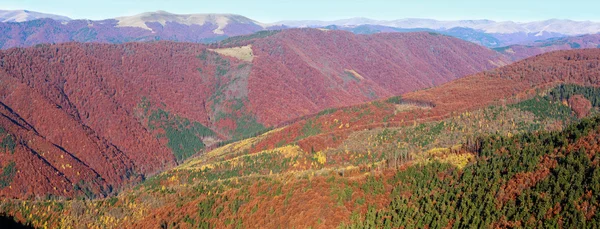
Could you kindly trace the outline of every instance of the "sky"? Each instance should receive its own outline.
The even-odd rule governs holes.
[[[137,0],[97,0],[93,1],[83,0],[0,0],[0,9],[10,10],[21,9],[62,15],[77,19],[90,19],[97,20],[132,15],[140,13],[161,10],[179,14],[206,13],[226,13],[239,14],[261,22],[267,23],[285,20],[331,20],[358,17],[364,17],[381,20],[389,20],[405,18],[428,18],[440,20],[487,19],[499,21],[505,21],[509,20],[523,22],[544,20],[553,18],[564,19],[600,21],[600,0],[583,1],[579,0],[432,0],[283,0]]]

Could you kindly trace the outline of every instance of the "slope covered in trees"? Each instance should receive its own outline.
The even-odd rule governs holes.
[[[129,43],[120,45],[71,43],[11,49],[0,52],[0,101],[2,105],[1,127],[7,132],[6,144],[11,153],[3,156],[2,166],[11,165],[5,187],[0,189],[0,194],[7,197],[78,196],[99,197],[109,195],[130,183],[175,165],[226,140],[246,138],[275,125],[330,107],[345,106],[440,84],[446,81],[503,64],[504,59],[492,51],[458,39],[424,33],[396,35],[357,36],[347,32],[325,32],[317,30],[289,30],[280,32],[266,32],[247,37],[232,38],[217,46],[173,42]],[[237,51],[243,51],[246,58],[238,59]],[[247,42],[233,47],[232,42]]]
[[[577,49],[594,48],[600,48],[600,34],[589,34],[591,35],[586,35],[570,37],[553,38],[545,40],[540,40],[522,45],[513,45],[493,49],[509,57],[515,61],[521,60],[533,56],[553,51]]]
[[[570,126],[561,132],[528,133],[509,137],[494,135],[481,138],[469,143],[476,147],[466,145],[465,152],[477,152],[477,158],[474,164],[461,170],[443,163],[434,163],[411,167],[397,172],[393,179],[396,183],[391,195],[396,194],[387,209],[379,211],[369,211],[364,219],[358,219],[347,227],[356,228],[395,228],[403,226],[407,228],[469,227],[482,228],[495,227],[508,228],[519,227],[542,228],[597,228],[600,216],[597,212],[599,206],[600,196],[599,192],[600,176],[598,145],[597,139],[600,133],[600,118],[595,117]]]
[[[289,119],[314,113],[327,108],[356,104],[437,85],[471,74],[504,65],[508,63],[503,57],[488,49],[454,38],[438,34],[423,33],[399,33],[364,35],[357,35],[342,31],[323,31],[310,29],[285,31],[269,37],[252,42],[257,57],[253,64],[254,68],[249,81],[249,92],[250,106],[255,109],[260,120],[268,124],[276,124]],[[289,101],[293,101],[294,106],[288,106]]]
[[[596,227],[598,202],[597,183],[599,115],[598,99],[600,50],[575,50],[546,54],[491,71],[470,76],[432,88],[359,105],[324,110],[263,134],[219,147],[149,179],[131,189],[124,190],[119,196],[93,200],[8,200],[0,204],[0,210],[22,222],[36,226],[65,227],[74,226],[120,228],[135,228],[155,226],[189,228],[275,228],[283,226],[329,228],[342,226],[371,227],[461,227],[465,226],[530,227]],[[186,123],[166,115],[155,115],[164,118],[152,124],[158,126],[167,123]],[[164,113],[150,108],[147,113]],[[143,114],[147,105],[140,105]],[[579,106],[586,101],[590,106]]]

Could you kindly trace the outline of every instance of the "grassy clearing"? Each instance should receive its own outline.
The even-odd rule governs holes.
[[[214,49],[208,49],[210,50],[218,53],[222,55],[233,57],[237,59],[249,62],[253,62],[252,61],[254,57],[252,49],[252,45],[249,45],[245,46],[228,48]]]

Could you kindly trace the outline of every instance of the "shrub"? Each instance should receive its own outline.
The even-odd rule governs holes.
[[[11,152],[12,153],[14,153],[16,147],[16,143],[14,138],[11,134],[5,136],[0,144],[4,150],[7,150]]]
[[[321,126],[319,123],[315,123],[312,119],[307,121],[306,122],[302,129],[302,136],[301,134],[300,138],[306,138],[312,136],[317,135],[321,133]]]
[[[402,102],[402,97],[400,96],[393,96],[395,97],[391,97],[386,100],[387,103],[397,104],[401,104]]]
[[[16,164],[14,161],[10,161],[2,170],[2,174],[0,176],[0,188],[8,187],[12,181],[14,176],[16,172]]]

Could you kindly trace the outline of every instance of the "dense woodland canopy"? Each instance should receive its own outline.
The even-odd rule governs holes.
[[[461,171],[446,164],[434,163],[423,166],[414,166],[396,173],[393,183],[397,183],[392,192],[393,200],[387,209],[378,211],[370,209],[365,218],[347,226],[353,228],[422,228],[426,227],[479,228],[496,227],[511,228],[516,227],[539,228],[597,228],[600,221],[600,215],[597,211],[600,201],[600,157],[597,153],[600,135],[600,118],[596,117],[571,125],[561,132],[550,132],[528,133],[510,137],[494,135],[479,138],[465,146],[465,150],[476,150],[478,158],[477,162]]]
[[[490,59],[459,58],[463,55],[490,54],[453,38],[425,33],[394,35],[355,36],[343,32],[293,30],[236,40],[232,39],[215,48],[228,48],[227,42],[252,45],[253,62],[222,55],[202,45],[163,42],[148,44],[133,43],[122,45],[81,44],[48,45],[0,52],[0,80],[8,83],[0,86],[0,194],[18,198],[0,202],[0,210],[18,221],[41,227],[76,227],[136,228],[156,226],[190,228],[278,227],[285,224],[306,227],[394,228],[537,227],[598,228],[599,146],[600,50],[594,49],[550,53],[452,81],[440,86],[383,99],[393,91],[438,84],[420,79],[404,84],[391,80],[395,74],[430,73],[442,81],[497,64]],[[426,48],[415,47],[430,40],[437,41]],[[391,54],[409,50],[414,53],[399,57]],[[390,57],[406,65],[388,65]],[[453,69],[467,60],[469,68]],[[341,106],[316,112],[334,103]],[[270,93],[274,87],[281,93],[276,96]],[[424,55],[428,61],[413,59]],[[362,100],[371,102],[353,105]]]
[[[133,184],[226,142],[236,141],[262,133],[272,127],[331,107],[348,106],[435,85],[504,64],[503,56],[483,47],[451,37],[425,33],[405,34],[357,35],[341,31],[322,31],[314,29],[294,29],[278,32],[270,32],[230,39],[215,47],[200,44],[169,42],[110,44],[86,43],[45,44],[27,48],[16,48],[0,51],[0,112],[0,125],[11,137],[14,155],[1,157],[3,167],[12,162],[16,171],[11,189],[0,189],[0,195],[17,198],[38,198],[47,196],[86,197],[102,197],[114,194],[126,185]],[[247,58],[240,58],[230,45],[244,40]],[[36,20],[42,30],[46,22]],[[393,55],[400,51],[407,55]]]

